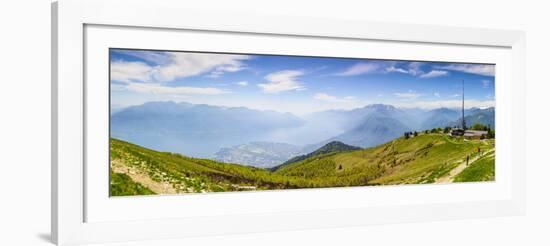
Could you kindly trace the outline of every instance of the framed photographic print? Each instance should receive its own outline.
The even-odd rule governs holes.
[[[64,0],[53,3],[52,81],[53,101],[52,235],[58,244],[102,242],[362,225],[523,214],[524,208],[524,33],[516,31],[363,22],[276,16],[256,16],[243,14],[187,11],[184,3],[168,1],[161,5],[152,1],[82,1]]]
[[[110,195],[115,196],[273,190],[311,188],[495,181],[495,139],[494,64],[480,64],[275,55],[239,54],[123,49],[113,48],[109,50],[110,65]]]

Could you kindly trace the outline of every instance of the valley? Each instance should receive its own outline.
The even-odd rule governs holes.
[[[349,110],[330,110],[320,111],[301,116],[273,111],[257,110],[244,107],[228,107],[168,101],[164,102],[151,102],[118,110],[112,115],[111,126],[111,137],[156,150],[177,153],[190,157],[209,159],[227,163],[234,163],[261,168],[272,168],[295,156],[307,154],[335,141],[362,148],[368,148],[380,145],[399,137],[406,131],[421,131],[426,129],[450,127],[460,125],[460,110],[455,108],[438,108],[429,110],[416,108],[400,108],[384,104],[372,104]],[[494,108],[470,108],[465,110],[465,120],[468,126],[478,123],[494,127]]]

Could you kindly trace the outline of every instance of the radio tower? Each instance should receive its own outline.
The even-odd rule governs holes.
[[[466,130],[466,124],[464,116],[464,80],[462,80],[462,129]]]

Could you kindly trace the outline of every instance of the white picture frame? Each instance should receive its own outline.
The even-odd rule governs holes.
[[[291,16],[258,16],[249,14],[189,11],[187,3],[180,1],[125,0],[121,1],[95,0],[63,0],[52,3],[52,238],[58,244],[72,244],[170,238],[194,236],[352,226],[390,223],[516,215],[524,214],[525,207],[525,133],[524,32],[517,31],[320,19]],[[428,185],[367,188],[343,188],[237,194],[198,195],[187,201],[181,196],[170,196],[110,199],[97,184],[106,183],[100,178],[101,170],[89,165],[96,144],[89,135],[96,124],[104,124],[94,114],[103,97],[94,93],[94,86],[86,83],[87,78],[102,78],[101,64],[93,61],[103,59],[101,50],[116,44],[125,48],[159,48],[184,50],[184,46],[167,41],[162,42],[149,38],[140,38],[141,42],[131,42],[131,37],[142,37],[150,32],[177,39],[178,35],[215,35],[232,40],[254,37],[270,43],[275,37],[280,47],[268,48],[260,46],[203,46],[212,51],[279,52],[310,55],[354,55],[342,47],[322,52],[314,49],[303,51],[300,45],[323,45],[332,44],[336,47],[368,45],[380,45],[379,53],[370,53],[378,58],[415,59],[435,60],[453,56],[463,62],[486,61],[497,64],[497,126],[499,134],[497,158],[497,181],[487,184]],[[135,212],[154,210],[163,211],[161,217],[144,212],[138,217]],[[226,209],[217,209],[213,205],[222,201],[228,205]],[[187,202],[189,210],[181,211],[183,202]],[[389,52],[390,48],[403,51],[398,54]],[[328,202],[321,197],[339,197]],[[251,206],[238,209],[240,203]],[[266,208],[253,210],[253,206]],[[268,205],[275,203],[278,207]]]

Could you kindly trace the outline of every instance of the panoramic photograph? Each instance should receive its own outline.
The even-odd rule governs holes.
[[[467,182],[491,182],[495,180],[495,65],[466,63],[277,55],[119,49],[110,48],[109,52],[110,66],[110,158],[110,196],[187,194],[316,188],[425,184],[443,184]]]

